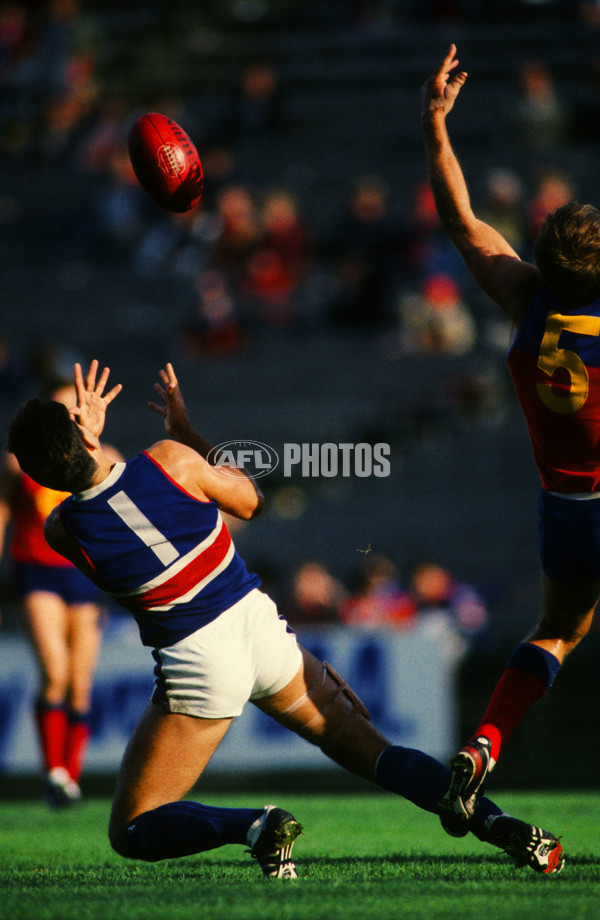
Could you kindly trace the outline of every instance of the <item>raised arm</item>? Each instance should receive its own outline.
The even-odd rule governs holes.
[[[465,178],[448,136],[446,119],[467,79],[467,72],[457,70],[456,46],[452,44],[440,65],[425,82],[422,89],[422,125],[426,149],[429,178],[437,209],[442,225],[461,254],[471,274],[486,294],[518,323],[530,299],[539,288],[541,281],[538,269],[532,264],[523,262],[501,234],[474,214]]]
[[[243,470],[230,467],[213,467],[208,460],[212,445],[195,430],[190,422],[185,404],[173,366],[168,363],[159,373],[161,383],[155,383],[155,391],[160,398],[161,403],[149,402],[148,406],[164,420],[165,429],[168,436],[191,451],[175,451],[169,442],[161,442],[151,448],[149,452],[170,471],[176,472],[175,478],[183,484],[196,484],[209,499],[214,500],[221,509],[239,518],[247,520],[257,516],[265,503],[262,493]]]

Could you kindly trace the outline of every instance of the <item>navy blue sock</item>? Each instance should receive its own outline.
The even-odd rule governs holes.
[[[376,780],[383,787],[405,798],[420,808],[439,815],[438,803],[448,785],[450,774],[450,770],[430,756],[419,750],[390,745],[379,757],[376,768]],[[486,797],[480,797],[477,811],[468,828],[481,840],[488,841],[490,835],[484,824],[489,816],[503,814],[502,810]]]
[[[264,808],[252,809],[220,808],[189,801],[179,801],[160,806],[153,810],[142,813],[131,822],[127,830],[135,858],[153,862],[158,860],[189,855],[216,848],[226,844],[245,844],[248,830],[251,824],[263,814]]]

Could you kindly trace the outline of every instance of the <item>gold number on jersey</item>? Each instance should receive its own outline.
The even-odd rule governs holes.
[[[573,350],[558,347],[561,332],[565,330],[582,335],[600,336],[600,316],[549,314],[539,354],[538,366],[549,378],[547,382],[537,384],[538,395],[547,407],[558,413],[573,413],[582,407],[588,397],[589,380],[587,370],[581,359]],[[564,368],[570,375],[570,391],[565,395],[560,395],[552,389],[552,375],[560,368]]]

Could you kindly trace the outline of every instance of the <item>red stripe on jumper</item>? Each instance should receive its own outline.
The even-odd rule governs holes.
[[[208,548],[169,579],[144,593],[131,598],[119,598],[120,602],[130,604],[136,608],[141,607],[145,609],[172,603],[192,589],[215,569],[224,559],[231,545],[231,538],[224,521],[218,536]]]

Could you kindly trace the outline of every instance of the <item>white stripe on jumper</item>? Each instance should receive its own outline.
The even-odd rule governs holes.
[[[123,521],[139,538],[142,542],[152,550],[164,565],[168,565],[180,556],[179,552],[149,520],[134,503],[124,491],[120,491],[107,501],[110,506]]]
[[[130,597],[146,593],[167,582],[198,557],[213,544],[220,534],[224,524],[223,520],[219,512],[217,516],[217,523],[214,529],[203,541],[164,570],[148,582],[135,588],[122,592],[111,591],[112,596],[117,597]]]

